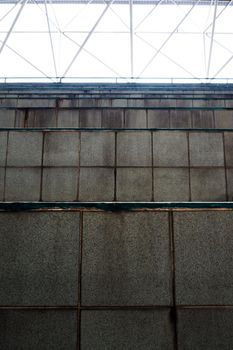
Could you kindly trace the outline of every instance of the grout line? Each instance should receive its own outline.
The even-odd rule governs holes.
[[[7,200],[6,199],[6,179],[7,163],[8,159],[9,143],[9,132],[7,132],[6,150],[5,157],[4,175],[3,186],[3,201]]]
[[[117,132],[114,133],[115,137],[115,146],[114,163],[114,201],[117,201]]]
[[[82,168],[87,169],[85,168],[93,169],[97,168],[104,169],[114,169],[116,165],[105,166],[107,165],[85,165],[81,166],[71,165],[70,166],[62,165],[54,166],[56,165],[48,166],[50,165],[46,165],[44,166],[43,167],[45,169],[75,169]],[[211,166],[190,166],[190,170],[191,169],[197,169],[199,170],[204,169],[208,170],[212,169],[223,169],[225,165],[219,166],[215,166],[209,165]],[[180,166],[153,166],[154,167],[153,168],[160,169],[188,169],[189,167],[184,165]],[[35,169],[39,169],[43,166],[32,166],[28,165],[26,166],[10,165],[6,168],[15,169],[13,168],[19,169],[28,168]],[[127,168],[136,169],[151,169],[152,167],[152,166],[139,166],[125,165],[127,166],[121,165],[123,166],[119,166],[116,168],[122,168],[129,169]],[[226,169],[233,169],[233,166],[226,166]]]
[[[192,197],[191,184],[191,165],[190,162],[191,164],[190,157],[190,136],[188,131],[186,134],[187,138],[188,156],[188,172],[189,180],[188,178],[189,192],[189,196],[188,201],[192,201]],[[192,167],[192,168],[196,168],[194,167]]]
[[[223,143],[223,147],[224,163],[224,167],[225,183],[225,187],[226,201],[227,201],[231,200],[229,199],[228,182],[227,172],[226,155],[226,147],[225,138],[225,134],[223,131],[222,135]]]
[[[159,132],[166,132],[168,131],[172,133],[178,131],[185,132],[189,131],[190,132],[194,132],[207,133],[205,132],[213,133],[232,132],[233,128],[206,128],[176,127],[168,127],[158,128],[154,127],[142,128],[128,127],[130,128],[115,127],[109,128],[111,127],[105,127],[101,125],[100,127],[42,127],[14,127],[16,128],[8,127],[1,127],[0,132],[10,131],[11,132],[37,132],[39,131],[44,132],[48,131],[53,132],[59,132],[57,131],[66,132],[76,131],[78,132],[82,131],[83,132],[97,132],[95,131],[102,132],[113,132],[115,131],[124,133],[125,132],[152,132],[150,131]],[[169,118],[169,126],[170,124],[170,116]]]
[[[80,167],[81,161],[81,146],[82,134],[80,131],[79,136],[79,141],[78,158],[78,166],[73,168],[77,168],[77,179],[76,196],[76,200],[79,200],[80,178],[80,173],[81,165]]]
[[[152,164],[152,199],[150,200],[154,201],[154,155],[153,148],[154,150],[153,143],[153,132],[151,132],[151,156],[152,160],[151,158]]]
[[[173,211],[170,210],[168,214],[169,222],[170,245],[171,259],[172,282],[172,304],[173,306],[171,312],[171,320],[173,324],[174,340],[174,350],[178,350],[178,343],[177,322],[177,317],[176,296],[176,279],[175,258],[175,250],[174,229],[174,220]]]
[[[80,350],[81,348],[81,305],[82,291],[81,287],[82,279],[82,260],[83,240],[83,212],[80,212],[79,233],[79,247],[78,266],[78,301],[77,320],[77,350]]]
[[[116,310],[123,311],[129,311],[160,310],[172,310],[172,307],[169,305],[133,305],[129,306],[123,305],[103,305],[99,306],[97,305],[89,306],[85,305],[81,306],[73,305],[53,305],[55,306],[47,305],[49,306],[43,305],[21,305],[23,306],[15,305],[4,305],[0,307],[0,312],[4,310],[26,310],[30,311],[37,310],[44,310],[46,311],[53,310],[68,311],[66,310],[81,311],[100,311],[105,310],[118,311]],[[187,309],[196,310],[233,310],[233,305],[217,305],[213,304],[203,305],[190,305],[184,304],[186,305],[176,305],[176,310],[183,310]]]

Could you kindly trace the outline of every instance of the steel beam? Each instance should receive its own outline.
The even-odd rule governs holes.
[[[107,11],[108,9],[114,1],[115,0],[111,0],[106,6],[104,10],[101,14],[92,28],[84,41],[75,55],[65,71],[62,76],[62,78],[64,78],[70,69],[77,58],[88,41],[103,17]]]
[[[210,46],[209,57],[207,69],[207,78],[209,78],[209,75],[211,63],[212,56],[213,44],[214,35],[215,31],[216,17],[218,4],[218,0],[215,0],[214,6],[214,10],[213,21],[212,30]]]
[[[129,0],[130,16],[130,56],[131,74],[131,78],[135,77],[134,76],[134,41],[133,24],[133,0]]]
[[[2,45],[0,49],[0,54],[1,54],[13,30],[15,25],[16,24],[19,17],[24,7],[28,1],[29,0],[25,0],[22,2],[21,0],[21,6],[11,26],[3,42],[2,41]]]
[[[158,50],[152,57],[148,62],[144,68],[140,73],[137,78],[140,78],[141,76],[144,72],[150,65],[154,60],[160,52],[165,46],[171,38],[176,31],[177,31],[180,26],[186,19],[192,11],[197,4],[198,4],[200,0],[198,0],[190,9],[185,15],[174,29],[163,43]]]

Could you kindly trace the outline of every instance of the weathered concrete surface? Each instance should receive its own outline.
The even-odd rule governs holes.
[[[6,182],[3,174],[2,192],[6,193],[6,200],[72,200],[82,200],[86,199],[93,200],[146,201],[223,201],[232,199],[231,170],[233,166],[232,150],[233,140],[233,131],[224,132],[206,131],[178,131],[166,130],[152,131],[142,130],[132,131],[98,130],[82,131],[74,130],[35,131],[31,130],[0,132],[0,166],[6,169]]]
[[[233,305],[233,270],[232,253],[233,243],[232,234],[233,212],[207,212],[179,213],[174,214],[175,259],[176,273],[176,296],[177,304],[190,305]]]
[[[145,349],[150,350],[161,350],[159,349],[169,350],[173,350],[173,336],[169,318],[169,313],[166,311],[138,311],[123,310],[105,311],[83,311],[82,314],[81,341],[81,347],[83,350],[96,349],[96,350],[109,349],[115,350],[122,349],[128,350],[132,349],[139,350]]]
[[[65,350],[75,350],[77,339],[76,333],[77,327],[77,315],[75,311],[71,310],[15,310],[0,310],[0,348],[6,350],[22,350],[20,349],[29,350],[33,349],[36,350],[58,350],[56,349]]]
[[[82,301],[84,305],[169,305],[171,301],[170,261],[169,252],[169,238],[167,213],[125,213],[120,215],[108,213],[104,214],[99,213],[93,214],[85,214],[83,226],[84,231],[82,277]]]
[[[79,253],[78,247],[79,245],[79,214],[75,213],[5,213],[0,215],[1,237],[0,256],[1,272],[0,295],[1,305],[9,305],[14,306],[21,305],[75,305],[77,302],[78,291],[77,287],[78,269],[78,262],[77,257]]]

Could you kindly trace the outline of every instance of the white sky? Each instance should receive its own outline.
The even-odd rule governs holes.
[[[47,15],[45,4],[29,4],[24,7],[4,47],[1,49],[3,43],[21,6],[0,4],[0,77],[25,77],[42,78],[46,76],[53,77],[63,77],[65,72],[66,82],[69,77],[76,78],[108,78],[131,77],[130,24],[129,5],[112,5],[107,11],[72,65],[68,68],[80,48],[103,11],[106,5],[83,5],[73,4],[47,5]],[[212,26],[208,27],[212,23],[214,15],[214,6],[196,6],[179,27],[178,25],[187,12],[191,9],[192,5],[167,5],[137,5],[133,5],[133,26],[134,30],[133,41],[133,66],[134,78],[148,79],[157,78],[207,78],[208,64],[210,60],[209,77],[233,79],[233,7],[229,6],[216,20],[215,31],[211,59],[210,54]],[[218,5],[217,16],[225,8]],[[176,28],[176,32],[171,37],[171,32]],[[156,52],[162,47],[161,53]],[[52,33],[49,36],[49,26]],[[224,67],[226,61],[230,62]],[[13,10],[6,16],[10,9]]]

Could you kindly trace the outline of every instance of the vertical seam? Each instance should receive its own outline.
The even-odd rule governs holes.
[[[6,198],[6,176],[7,164],[8,156],[9,140],[9,132],[8,130],[7,135],[6,148],[5,159],[4,174],[3,187],[4,185],[3,192],[3,201],[7,200],[6,199],[5,196]]]
[[[228,202],[229,200],[228,183],[227,172],[226,156],[225,141],[225,132],[222,132],[223,148],[224,164],[224,168],[225,184],[225,197]]]
[[[173,212],[171,209],[168,214],[169,224],[169,228],[170,248],[171,264],[172,284],[172,307],[171,316],[173,325],[173,329],[174,349],[177,350],[178,348],[178,344],[177,323],[177,314],[176,293],[176,278],[175,257],[175,248],[174,227],[174,219]]]

